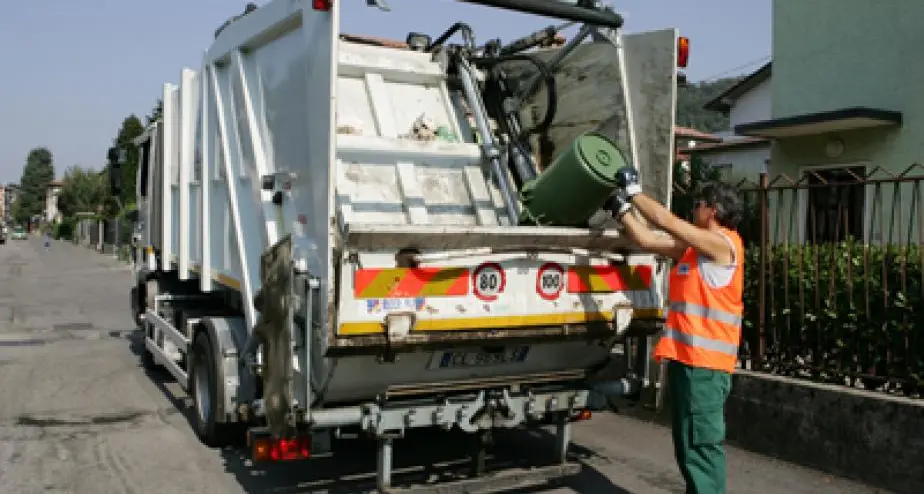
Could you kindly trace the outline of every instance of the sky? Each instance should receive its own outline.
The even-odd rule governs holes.
[[[100,168],[123,119],[133,112],[141,119],[152,110],[164,82],[178,82],[182,67],[199,68],[203,54],[213,40],[214,30],[226,19],[243,11],[246,1],[210,0],[31,0],[5,3],[0,18],[0,45],[5,47],[1,60],[5,68],[0,79],[0,183],[18,182],[29,149],[45,145],[54,155],[56,176],[60,178],[71,165]],[[771,0],[614,0],[615,9],[625,16],[625,31],[630,33],[674,27],[691,40],[691,54],[686,74],[693,81],[750,73],[768,59],[771,49]],[[497,37],[507,41],[560,21],[449,0],[387,0],[392,10],[387,13],[366,6],[366,0],[339,0],[342,8],[342,32],[404,39],[411,30],[436,36],[461,19],[473,27],[478,43]]]

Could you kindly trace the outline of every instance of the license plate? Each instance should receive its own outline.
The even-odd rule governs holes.
[[[439,368],[454,368],[479,367],[521,363],[526,360],[529,348],[527,345],[521,347],[507,348],[502,351],[494,352],[479,351],[471,352],[442,352],[436,355],[438,359],[432,367]]]

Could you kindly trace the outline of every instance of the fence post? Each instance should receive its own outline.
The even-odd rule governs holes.
[[[766,324],[767,316],[767,273],[769,234],[769,178],[767,172],[760,172],[758,198],[760,211],[759,258],[759,270],[760,274],[758,282],[759,300],[758,322],[756,334],[752,336],[751,350],[752,369],[760,369],[763,365],[766,349]]]

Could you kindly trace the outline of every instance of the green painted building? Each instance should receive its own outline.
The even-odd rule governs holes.
[[[919,243],[923,241],[924,183],[918,182],[830,186],[834,183],[856,182],[858,176],[884,179],[901,173],[915,163],[924,163],[924,40],[924,0],[773,0],[773,30],[772,119],[736,125],[735,134],[772,139],[772,147],[768,173],[780,186],[790,180],[816,186],[771,195],[771,234],[779,241],[829,242],[842,240],[847,233],[870,243]],[[924,177],[924,167],[914,176]]]

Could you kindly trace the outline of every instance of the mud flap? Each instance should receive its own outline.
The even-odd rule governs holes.
[[[292,285],[293,275],[292,250],[292,237],[287,235],[261,255],[261,289],[255,297],[255,305],[260,315],[253,332],[263,344],[263,395],[268,430],[272,435],[283,436],[294,426],[292,380],[290,368],[293,357],[292,351],[293,297]]]

